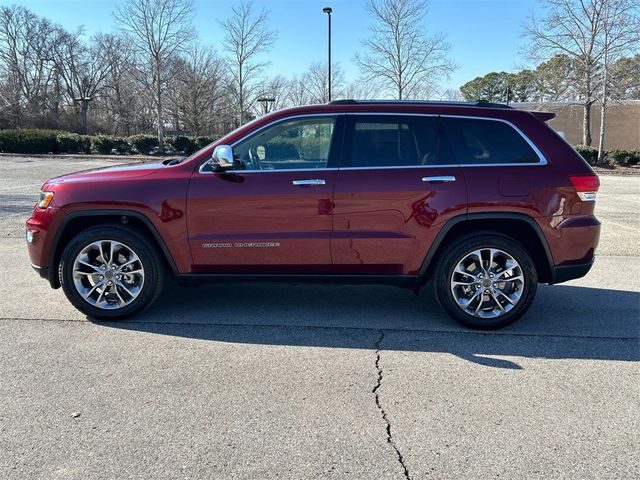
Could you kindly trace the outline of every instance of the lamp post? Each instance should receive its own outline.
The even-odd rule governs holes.
[[[80,103],[81,107],[82,131],[82,133],[86,135],[88,132],[88,126],[87,117],[88,105],[92,98],[87,96],[79,97],[72,99],[76,102]]]
[[[331,20],[332,8],[330,7],[323,8],[323,13],[326,13],[328,16],[328,101],[331,102],[331,67],[332,69],[331,62]]]
[[[257,99],[257,101],[263,104],[264,112],[265,116],[267,114],[269,110],[269,105],[268,107],[269,102],[274,103],[275,103],[275,98],[271,97],[261,97]]]

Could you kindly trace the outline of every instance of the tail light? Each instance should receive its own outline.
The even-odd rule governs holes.
[[[575,188],[578,195],[582,201],[595,201],[597,192],[600,184],[599,179],[597,175],[577,175],[575,176],[570,176],[569,179]]]

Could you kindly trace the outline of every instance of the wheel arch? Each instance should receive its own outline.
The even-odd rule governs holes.
[[[553,283],[554,277],[554,263],[552,254],[546,239],[538,223],[531,217],[525,214],[509,212],[492,212],[460,215],[449,220],[441,229],[426,255],[420,270],[420,276],[423,282],[429,281],[433,273],[434,260],[457,238],[462,234],[470,233],[476,231],[499,233],[518,241],[531,255],[537,271],[539,282],[544,283]]]
[[[161,256],[173,274],[177,275],[178,271],[172,256],[165,243],[151,220],[145,214],[132,210],[85,210],[73,212],[67,215],[61,222],[52,241],[50,258],[48,264],[48,279],[52,288],[59,288],[58,267],[63,250],[69,239],[80,232],[90,227],[109,224],[126,225],[147,237],[162,252]]]

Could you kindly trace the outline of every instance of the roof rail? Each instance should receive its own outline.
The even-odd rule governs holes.
[[[501,103],[495,103],[482,101],[472,102],[450,101],[413,100],[365,100],[345,99],[330,101],[329,104],[336,105],[374,104],[384,104],[425,105],[456,106],[495,108],[511,109],[514,107]]]

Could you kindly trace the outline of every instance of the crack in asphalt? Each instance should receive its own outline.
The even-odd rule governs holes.
[[[387,442],[394,450],[398,460],[403,470],[404,476],[406,479],[411,480],[408,468],[405,463],[404,458],[393,438],[391,425],[386,412],[382,406],[378,391],[382,384],[383,374],[382,368],[380,365],[381,353],[381,344],[384,339],[384,330],[379,329],[380,336],[374,345],[376,349],[375,354],[376,354],[375,367],[377,371],[377,379],[376,384],[372,390],[375,400],[376,405],[386,425]]]

